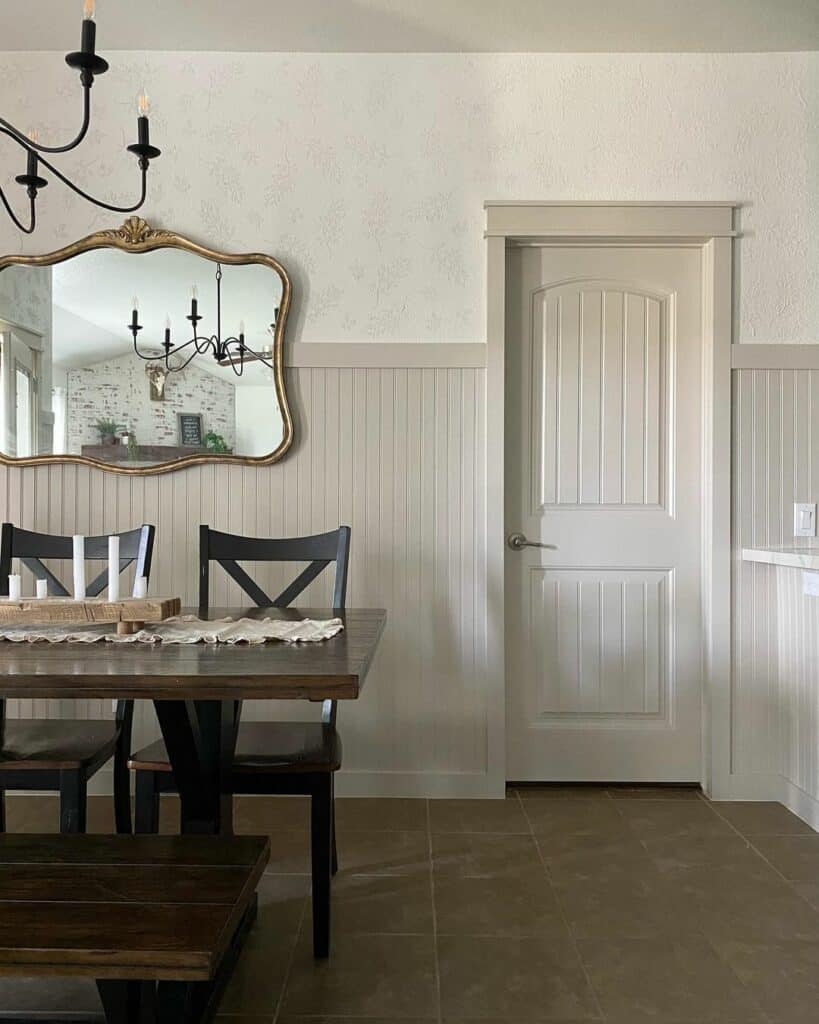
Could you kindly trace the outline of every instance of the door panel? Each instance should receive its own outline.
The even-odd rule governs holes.
[[[668,299],[633,292],[614,282],[576,282],[544,288],[533,296],[533,312],[531,424],[526,434],[533,439],[531,473],[533,504],[538,510],[570,506],[635,505],[657,507],[662,504],[661,483],[663,476],[661,437],[666,433],[667,381],[665,377]]]
[[[510,779],[692,781],[700,778],[701,689],[700,526],[701,317],[700,254],[697,248],[586,246],[511,249],[507,269],[507,532],[522,531],[531,540],[558,546],[555,552],[532,548],[507,552],[507,723]]]

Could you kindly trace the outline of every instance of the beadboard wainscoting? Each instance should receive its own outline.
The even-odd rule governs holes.
[[[817,541],[793,538],[793,501],[815,501],[819,484],[819,346],[801,346],[798,361],[785,345],[778,359],[775,346],[759,346],[759,350],[736,353],[734,376],[734,466],[733,470],[734,612],[732,703],[732,780],[735,797],[781,799],[819,828],[819,773],[816,762],[819,745],[819,683],[816,672],[819,637],[819,599],[801,595],[801,571],[741,560],[741,549],[757,546],[806,546]],[[738,349],[754,350],[757,346],[734,346]]]
[[[197,602],[198,523],[249,535],[290,535],[324,531],[345,522],[353,528],[348,605],[387,607],[390,620],[361,700],[341,705],[339,719],[344,742],[344,766],[338,792],[363,794],[488,796],[502,793],[504,764],[490,764],[490,686],[503,686],[488,673],[489,599],[486,582],[486,377],[484,345],[320,345],[323,365],[319,366],[310,345],[292,346],[287,384],[296,419],[296,443],[286,459],[272,467],[202,466],[160,476],[126,477],[84,467],[0,468],[0,494],[4,517],[30,529],[61,533],[117,531],[145,521],[158,526],[151,592],[182,596],[184,604]],[[103,702],[9,701],[9,714],[40,717],[104,717],[112,712]],[[247,718],[308,717],[318,710],[305,704],[250,702],[244,707]],[[212,577],[212,603],[236,606],[245,604],[236,585],[216,567]],[[158,736],[153,707],[143,702],[135,717],[135,747]],[[286,576],[280,567],[250,566],[264,588],[274,593]],[[330,581],[318,580],[301,598],[302,605],[327,605]]]

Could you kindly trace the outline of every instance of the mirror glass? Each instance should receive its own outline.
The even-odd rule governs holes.
[[[272,360],[273,326],[282,296],[282,280],[273,269],[262,264],[225,265],[180,249],[160,249],[139,253],[106,248],[83,252],[62,263],[43,267],[12,265],[0,270],[0,450],[8,457],[73,454],[124,468],[145,468],[198,455],[268,457],[282,442],[284,423],[277,399],[274,371],[261,360],[245,360],[240,377],[208,351],[193,356],[194,346],[181,347],[192,338],[191,310],[192,290],[196,289],[199,337],[217,335],[221,317],[221,338],[237,337],[243,324],[246,345]],[[138,356],[130,329],[135,296],[138,301]],[[170,323],[170,373],[165,363],[163,343]],[[217,294],[217,271],[222,268],[220,303]]]

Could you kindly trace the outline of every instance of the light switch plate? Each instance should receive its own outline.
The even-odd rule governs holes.
[[[819,572],[806,570],[802,572],[803,594],[810,596],[819,596]]]
[[[794,537],[816,537],[816,519],[817,507],[816,503],[794,503],[794,520],[793,529]]]

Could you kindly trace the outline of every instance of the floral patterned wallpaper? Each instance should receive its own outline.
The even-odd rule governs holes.
[[[93,89],[94,125],[88,141],[63,164],[108,201],[129,201],[137,191],[137,169],[124,148],[135,136],[135,96],[144,83],[152,97],[152,139],[164,152],[151,171],[146,218],[231,250],[265,250],[279,256],[294,274],[298,302],[291,337],[310,341],[481,341],[484,336],[484,199],[742,200],[737,283],[739,341],[815,342],[819,311],[819,146],[819,54],[428,55],[112,53],[112,69]],[[71,134],[79,116],[79,89],[59,54],[4,54],[3,114],[57,142]],[[45,250],[122,219],[89,207],[53,182],[41,197],[41,229],[28,240],[0,216],[0,250]],[[21,171],[7,146],[1,156],[4,180]],[[105,53],[104,19],[97,38]]]

